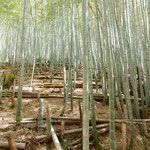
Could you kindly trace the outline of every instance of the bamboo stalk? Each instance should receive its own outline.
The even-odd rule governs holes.
[[[51,129],[52,139],[54,143],[56,149],[58,150],[62,150],[61,146],[56,134],[52,125],[51,124]]]
[[[50,107],[51,106],[47,105],[46,110],[46,131],[47,137],[46,138],[47,142],[51,140],[51,114]]]
[[[38,131],[44,130],[42,129],[43,123],[43,99],[41,99],[40,102],[38,109]]]
[[[21,118],[21,114],[22,98],[22,90],[23,86],[24,74],[24,64],[25,56],[24,58],[25,47],[26,43],[25,45],[26,37],[26,24],[27,18],[26,20],[27,12],[27,0],[24,0],[24,5],[23,18],[22,33],[21,48],[21,62],[20,73],[19,84],[18,93],[17,106],[16,121],[18,122],[16,122],[19,127],[20,125]]]

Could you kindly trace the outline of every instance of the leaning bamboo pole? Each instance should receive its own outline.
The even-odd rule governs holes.
[[[51,131],[52,139],[54,143],[56,149],[58,150],[62,150],[62,148],[59,141],[57,136],[52,125],[51,126]]]

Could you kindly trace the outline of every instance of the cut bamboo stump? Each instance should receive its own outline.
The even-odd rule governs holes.
[[[43,130],[42,125],[43,127],[43,99],[41,99],[40,102],[38,110],[38,131],[39,131]]]
[[[9,145],[9,149],[12,150],[17,150],[17,147],[15,142],[11,134],[10,133],[7,137]]]
[[[10,97],[11,103],[11,108],[15,107],[15,89],[16,83],[16,79],[14,79],[12,88],[12,92]]]
[[[61,123],[61,140],[65,139],[64,138],[65,125],[65,121],[63,120]]]
[[[81,101],[78,101],[79,111],[81,124],[82,126],[82,112],[81,105]]]
[[[41,93],[39,91],[37,94],[37,100],[40,101]]]
[[[48,144],[48,141],[51,141],[51,116],[50,105],[47,105],[46,110],[46,133],[47,135],[46,140]]]
[[[118,97],[116,97],[116,102],[119,114],[121,119],[123,118],[123,114],[121,106],[120,101]]]
[[[0,85],[0,104],[2,104],[2,85]]]
[[[147,125],[145,121],[143,121],[143,128],[145,136],[148,137]]]
[[[51,75],[50,78],[50,83],[52,83],[53,79],[53,75]]]
[[[124,118],[127,119],[128,117],[127,107],[126,104],[123,105],[124,109],[123,107],[124,111]]]
[[[122,150],[126,150],[127,146],[127,142],[126,137],[127,139],[126,131],[127,133],[126,129],[127,131],[126,126],[126,124],[124,123],[122,123]]]

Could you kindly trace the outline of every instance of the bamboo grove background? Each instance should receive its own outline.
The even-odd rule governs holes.
[[[89,111],[89,104],[92,112],[94,139],[97,144],[98,149],[103,149],[96,134],[94,107],[92,82],[92,77],[94,78],[96,83],[100,78],[102,82],[102,90],[104,97],[103,103],[105,104],[109,96],[109,116],[110,124],[109,128],[110,136],[110,149],[116,149],[115,134],[115,100],[117,96],[120,100],[122,112],[124,109],[125,104],[127,108],[127,117],[130,121],[130,144],[129,148],[133,149],[134,135],[133,118],[141,119],[147,118],[150,105],[150,31],[150,0],[144,0],[73,0],[27,0],[23,1],[19,0],[6,0],[0,2],[0,62],[8,62],[13,67],[17,66],[19,62],[21,66],[19,89],[21,94],[23,83],[23,72],[27,70],[27,65],[34,65],[31,69],[32,73],[31,82],[32,83],[36,62],[40,62],[40,70],[42,73],[42,63],[50,64],[50,73],[52,73],[54,68],[61,65],[64,75],[64,106],[61,113],[61,117],[63,115],[68,101],[68,93],[73,91],[72,82],[76,82],[79,66],[83,65],[83,82],[84,80],[83,94],[83,149],[88,150],[89,146],[88,120],[90,116]],[[69,63],[69,80],[66,82],[66,63]],[[71,98],[71,108],[73,111],[73,98]],[[139,125],[139,129],[142,134],[142,126]],[[21,99],[21,95],[18,94],[18,99]],[[18,116],[21,112],[18,109]],[[21,101],[17,103],[21,106]],[[16,117],[19,121],[20,116]],[[72,76],[74,77],[74,81],[72,81]],[[90,95],[90,104],[88,98]]]

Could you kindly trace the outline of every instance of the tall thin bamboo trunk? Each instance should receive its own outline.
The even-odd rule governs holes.
[[[87,42],[87,29],[88,25],[87,18],[88,13],[87,8],[87,0],[83,0],[82,3],[82,14],[83,30],[83,35],[82,33],[83,37],[83,116],[82,123],[83,129],[82,133],[83,139],[83,150],[89,150],[89,106],[88,89],[88,78],[87,74],[88,76],[87,60],[87,48],[86,48],[88,43]]]
[[[104,10],[105,27],[106,37],[106,48],[107,60],[108,76],[109,92],[109,126],[110,144],[110,148],[111,150],[115,150],[116,149],[116,145],[115,141],[116,143],[115,130],[115,109],[114,107],[115,101],[114,97],[115,99],[114,81],[113,69],[111,56],[111,50],[110,52],[111,47],[109,47],[109,43],[108,26],[108,18],[106,12],[106,7],[108,12],[109,6],[108,2],[107,2],[104,0],[103,0]]]
[[[26,25],[27,9],[27,0],[24,0],[24,11],[23,20],[22,33],[21,48],[21,65],[20,72],[19,85],[18,92],[17,107],[16,119],[16,123],[19,127],[20,125],[21,117],[21,113],[22,97],[22,90],[23,86],[24,74],[24,55],[25,49],[26,33]]]

